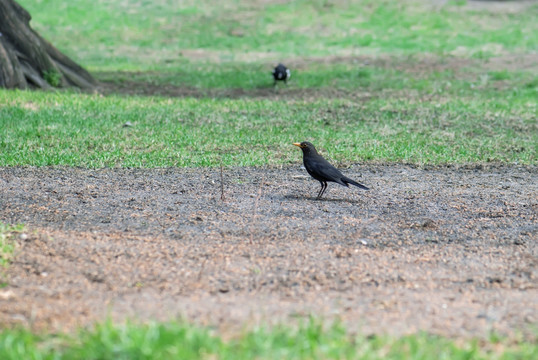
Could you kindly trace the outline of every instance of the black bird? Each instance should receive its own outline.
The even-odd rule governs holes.
[[[327,187],[327,182],[334,182],[347,187],[351,184],[365,190],[369,190],[369,188],[343,175],[338,169],[333,166],[317,152],[313,144],[307,141],[299,143],[293,143],[293,145],[300,147],[303,153],[303,159],[304,165],[308,173],[315,179],[319,181],[321,185],[321,189],[317,195],[317,199],[320,199],[324,193]]]
[[[291,77],[291,73],[289,69],[281,63],[279,63],[275,68],[272,74],[274,78],[274,85],[276,85],[277,81],[283,81],[286,83],[287,80]]]

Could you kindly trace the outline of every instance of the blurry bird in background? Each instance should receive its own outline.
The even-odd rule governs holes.
[[[291,73],[289,69],[281,63],[279,63],[275,68],[272,74],[274,78],[274,86],[276,86],[278,80],[279,81],[284,81],[284,83],[288,83],[286,81],[291,77]]]

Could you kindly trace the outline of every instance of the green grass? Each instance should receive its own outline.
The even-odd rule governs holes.
[[[538,345],[523,341],[511,345],[498,340],[493,341],[494,346],[483,346],[477,341],[456,342],[436,336],[424,334],[412,335],[396,338],[375,336],[367,338],[350,334],[341,326],[337,324],[326,328],[316,321],[311,321],[296,328],[282,326],[271,329],[261,328],[246,332],[232,340],[224,340],[209,329],[198,327],[181,322],[117,325],[110,322],[98,324],[92,329],[79,331],[76,335],[59,334],[45,335],[37,335],[25,330],[6,331],[0,332],[0,357],[4,360],[17,359],[154,359],[326,359],[521,359],[535,359],[538,354]]]
[[[525,164],[535,164],[538,144],[536,106],[527,102],[528,97],[505,93],[505,98],[478,96],[474,98],[453,96],[426,102],[406,97],[391,99],[378,97],[360,102],[343,99],[319,99],[312,101],[277,101],[254,99],[129,98],[59,93],[0,91],[0,126],[3,135],[0,139],[0,166],[36,166],[57,165],[95,167],[175,167],[228,165],[253,166],[299,163],[300,155],[290,143],[310,139],[336,162],[351,163],[360,161],[405,162],[423,164],[486,162],[490,161]],[[129,121],[133,126],[123,127]]]
[[[18,235],[24,231],[24,225],[10,225],[0,222],[0,273],[2,268],[6,268],[13,255],[15,249],[14,236]]]
[[[274,3],[263,1],[227,1],[217,4],[207,0],[177,2],[169,0],[143,1],[100,1],[22,0],[21,4],[33,15],[32,25],[61,49],[93,70],[159,70],[178,67],[182,62],[182,53],[191,50],[204,51],[197,61],[247,63],[266,59],[363,54],[377,55],[382,54],[406,55],[419,53],[456,54],[483,58],[502,53],[519,53],[538,49],[538,26],[534,16],[538,11],[538,3],[516,12],[467,6],[465,1],[454,1],[443,4],[417,0],[385,1],[298,0],[282,3]]]

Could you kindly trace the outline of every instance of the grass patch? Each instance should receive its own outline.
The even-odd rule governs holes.
[[[354,163],[362,161],[405,162],[420,164],[483,162],[491,161],[526,164],[536,164],[538,134],[535,113],[537,108],[514,96],[503,99],[470,98],[453,96],[429,102],[421,102],[414,98],[388,99],[376,98],[360,102],[343,99],[320,99],[312,101],[275,101],[259,99],[128,98],[58,93],[0,91],[0,125],[3,135],[0,139],[0,166],[43,166],[54,165],[94,167],[178,167],[227,165],[250,166],[273,165],[300,162],[300,154],[290,145],[294,141],[311,140],[335,161],[342,163]],[[132,126],[123,127],[128,121]]]
[[[538,26],[534,16],[538,10],[538,4],[531,3],[516,9],[510,8],[499,10],[486,6],[479,8],[468,6],[466,1],[438,3],[414,0],[398,1],[300,1],[269,3],[265,1],[227,1],[216,4],[208,0],[175,2],[168,0],[144,1],[97,1],[25,0],[20,3],[29,10],[33,17],[32,26],[61,49],[94,71],[123,70],[161,70],[165,68],[175,68],[185,58],[197,63],[208,61],[215,63],[245,63],[301,57],[393,54],[398,56],[420,53],[431,53],[440,55],[455,54],[468,57],[485,58],[504,53],[518,53],[537,48],[538,40]],[[196,57],[189,55],[189,50],[195,50]]]
[[[47,335],[37,335],[26,330],[4,331],[0,333],[0,358],[5,360],[16,359],[174,359],[206,359],[210,358],[229,359],[534,359],[538,353],[538,345],[523,341],[514,345],[505,344],[499,340],[495,341],[495,346],[480,346],[478,341],[454,342],[445,338],[424,334],[413,335],[396,338],[374,336],[368,338],[349,334],[343,327],[337,324],[326,328],[317,321],[312,320],[296,328],[282,326],[271,329],[262,328],[247,332],[231,340],[224,340],[209,329],[201,328],[181,322],[118,325],[108,322],[96,325],[93,329],[80,331],[74,336],[65,334]]]
[[[24,225],[10,225],[0,222],[0,269],[7,267],[13,255],[15,248],[14,237],[20,234],[24,231]]]

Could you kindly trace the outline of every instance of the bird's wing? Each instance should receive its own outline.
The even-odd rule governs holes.
[[[311,158],[307,165],[305,162],[305,167],[311,176],[318,180],[325,181],[331,181],[339,183],[345,185],[341,180],[343,176],[341,172],[322,157]]]

